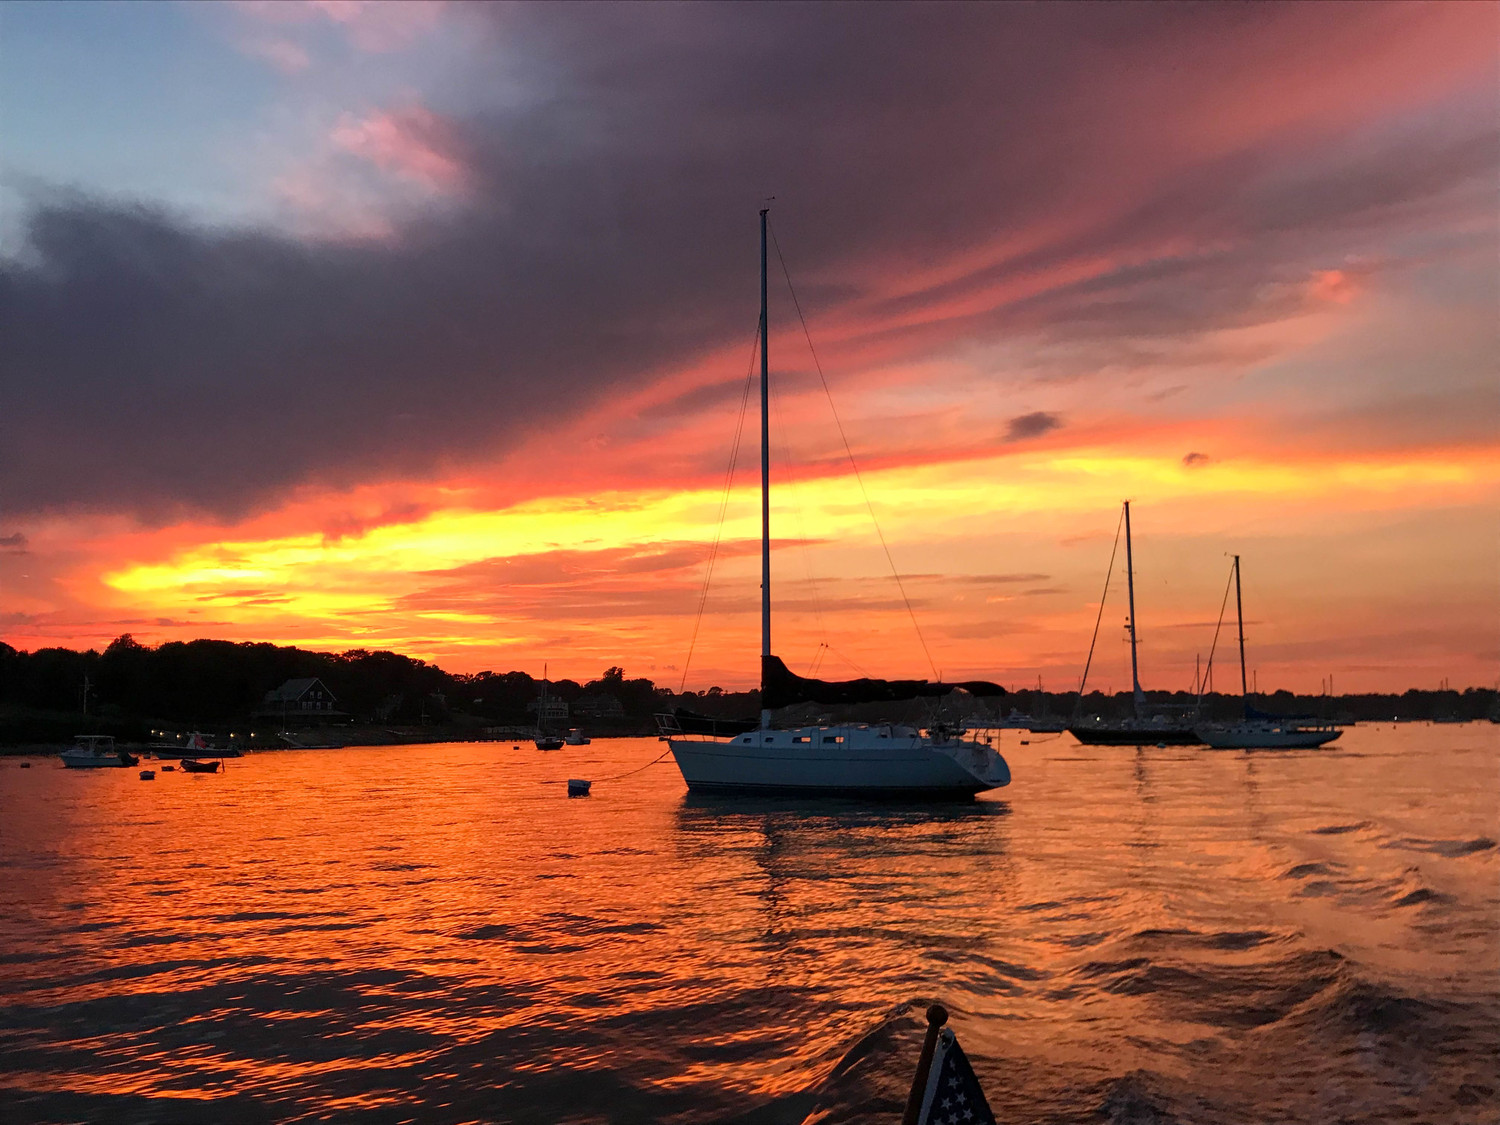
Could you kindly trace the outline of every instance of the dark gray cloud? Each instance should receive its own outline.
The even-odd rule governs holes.
[[[0,265],[0,491],[11,514],[86,507],[163,519],[189,512],[240,517],[309,482],[343,487],[376,477],[423,476],[499,452],[596,402],[750,334],[755,315],[755,210],[770,193],[793,270],[812,279],[801,296],[810,313],[864,322],[864,340],[897,355],[950,346],[956,338],[1040,330],[1109,350],[1279,315],[1297,296],[1289,282],[1390,222],[1429,223],[1435,208],[1491,205],[1492,125],[1459,83],[1430,128],[1378,136],[1333,113],[1288,112],[1296,130],[1246,128],[1240,141],[1184,156],[1176,135],[1196,127],[1187,107],[1231,98],[1223,72],[1262,74],[1269,96],[1283,97],[1288,44],[1323,43],[1307,71],[1437,19],[1418,10],[1285,8],[749,5],[539,6],[458,9],[516,60],[538,96],[523,109],[456,114],[451,137],[471,179],[464,205],[406,222],[386,244],[308,243],[267,231],[207,229],[145,206],[58,195],[33,211],[26,247]],[[1035,228],[1062,231],[1049,241],[889,299],[890,283]],[[1371,49],[1357,76],[1375,91],[1404,80],[1402,60]],[[1020,298],[974,303],[974,294],[1055,271],[1069,276]],[[1040,413],[1013,421],[1013,436],[1034,436],[1056,421]],[[727,370],[702,400],[733,396],[741,372]],[[1064,268],[1083,261],[1120,263],[1079,278]],[[1488,107],[1493,75],[1481,65],[1474,81]],[[471,74],[471,105],[493,104]],[[1180,250],[1142,255],[1164,241]]]
[[[23,533],[18,532],[7,535],[0,536],[0,551],[8,553],[24,553],[28,546],[28,539]]]
[[[1040,436],[1061,427],[1063,423],[1057,414],[1038,411],[1015,417],[1009,421],[1006,433],[1006,440],[1012,442]]]
[[[1209,463],[1212,459],[1208,454],[1196,451],[1192,451],[1184,455],[1181,460],[1184,466],[1190,468],[1198,467]]]

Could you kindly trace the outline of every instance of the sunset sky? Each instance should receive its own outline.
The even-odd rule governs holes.
[[[758,674],[758,423],[752,401],[693,662],[683,678],[753,351],[758,305],[758,209],[766,204],[862,480],[923,635],[919,640],[880,543],[773,251],[771,322],[775,647],[793,670],[1076,686],[1098,609],[1122,499],[1131,498],[1145,686],[1186,690],[1211,642],[1233,552],[1243,556],[1247,654],[1262,689],[1365,691],[1494,683],[1500,675],[1499,7],[1491,4],[1063,5],[467,5],[249,1],[233,4],[7,2],[0,14],[0,638],[19,649],[218,637],[325,649],[388,648],[462,672],[517,669],[587,680],[611,664],[675,687],[752,686]],[[1091,684],[1129,687],[1122,573],[1111,587]]]

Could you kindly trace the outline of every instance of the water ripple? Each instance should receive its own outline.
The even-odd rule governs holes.
[[[548,756],[502,747],[447,746],[255,754],[212,779],[87,777],[56,769],[0,771],[0,1099],[6,1122],[321,1121],[837,1125],[899,1118],[928,1003],[944,1002],[1001,1119],[1021,1125],[1089,1121],[1128,1125],[1316,1120],[1488,1122],[1500,1117],[1496,794],[1473,779],[1495,776],[1496,750],[1423,745],[1426,729],[1353,729],[1336,752],[1311,755],[1210,755],[1189,751],[1029,747],[1006,799],[946,808],[688,800],[668,762],[568,802],[553,783],[564,776],[612,777],[659,755],[655,740],[601,741]],[[461,769],[478,752],[504,769]]]

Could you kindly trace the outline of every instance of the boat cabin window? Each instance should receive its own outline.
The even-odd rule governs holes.
[[[812,739],[808,736],[794,736],[792,740],[795,743],[810,743]]]
[[[824,736],[822,740],[824,744],[837,743],[843,743],[844,739],[842,736]]]

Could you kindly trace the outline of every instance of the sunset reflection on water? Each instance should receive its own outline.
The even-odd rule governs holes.
[[[230,762],[224,776],[137,778],[133,770],[0,769],[5,1076],[0,1081],[6,1120],[112,1120],[733,1121],[861,1121],[898,1115],[926,1002],[942,1000],[1007,1121],[1083,1119],[1116,1105],[1209,1121],[1309,1116],[1338,1102],[1368,1121],[1417,1114],[1482,1121],[1498,1097],[1482,1077],[1496,1044],[1496,795],[1496,727],[1351,729],[1334,751],[1278,755],[1076,748],[1069,739],[1005,740],[1016,783],[971,804],[929,807],[690,799],[670,761],[610,782],[660,753],[656,740],[609,740],[549,755],[503,743],[265,753]],[[566,776],[598,778],[591,799],[566,799]]]

